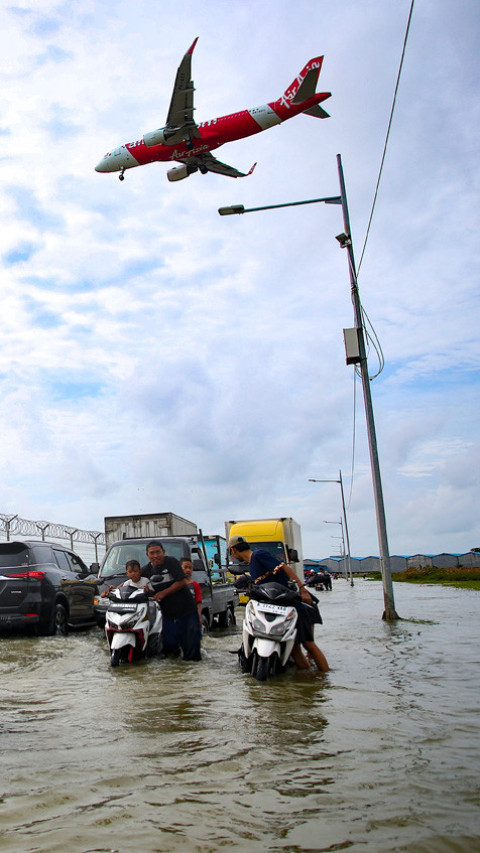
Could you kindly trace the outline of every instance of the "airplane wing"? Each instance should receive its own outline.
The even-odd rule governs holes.
[[[200,154],[191,156],[180,161],[188,165],[194,166],[204,173],[208,171],[235,178],[251,175],[256,165],[256,162],[247,173],[243,173],[235,168],[221,162],[214,157],[210,152]]]
[[[191,62],[193,51],[198,40],[198,36],[183,58],[178,68],[165,126],[178,129],[178,140],[174,134],[169,137],[169,144],[174,144],[183,140],[186,135],[191,138],[199,138],[200,134],[193,117],[194,109],[193,101],[194,85],[191,76]]]

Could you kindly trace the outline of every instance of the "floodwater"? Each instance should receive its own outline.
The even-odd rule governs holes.
[[[394,585],[396,609],[404,620],[391,625],[382,622],[383,598],[381,583],[357,580],[353,589],[344,579],[334,582],[333,591],[319,593],[324,625],[316,627],[318,641],[333,669],[326,675],[291,671],[264,684],[242,674],[229,650],[239,646],[241,627],[205,638],[205,658],[200,664],[157,659],[111,670],[104,636],[98,629],[56,638],[0,637],[0,741],[2,773],[0,783],[0,851],[22,853],[145,853],[241,851],[364,851],[368,853],[477,853],[480,849],[480,779],[479,592],[431,586]]]

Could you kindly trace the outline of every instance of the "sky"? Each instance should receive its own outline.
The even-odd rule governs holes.
[[[102,531],[104,516],[171,511],[196,522],[206,534],[221,534],[228,519],[293,516],[302,526],[304,556],[321,558],[341,551],[341,492],[337,482],[313,483],[308,479],[343,480],[351,551],[358,558],[379,552],[362,387],[346,360],[342,329],[354,326],[347,255],[334,237],[343,231],[342,208],[318,204],[220,218],[217,208],[234,203],[251,207],[338,195],[337,153],[342,156],[362,304],[380,342],[386,366],[371,383],[390,554],[461,553],[480,546],[479,495],[479,354],[478,267],[479,129],[478,65],[480,6],[477,0],[416,0],[381,181],[367,242],[362,256],[412,0],[207,0],[176,3],[35,0],[14,5],[2,2],[0,114],[1,341],[0,350],[0,513]],[[123,180],[93,170],[106,151],[164,125],[179,61],[197,36],[192,62],[197,122],[277,100],[310,58],[325,55],[318,89],[331,92],[326,121],[302,115],[262,133],[222,147],[216,156],[245,173],[256,162],[254,174],[241,180],[208,173],[169,184],[164,163],[130,169]],[[367,355],[371,376],[379,370],[374,348]]]

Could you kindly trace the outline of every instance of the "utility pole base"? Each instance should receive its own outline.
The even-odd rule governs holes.
[[[388,617],[386,611],[383,612],[382,616],[382,620],[391,622],[392,621],[401,620],[402,618],[397,614],[395,610],[388,615]]]

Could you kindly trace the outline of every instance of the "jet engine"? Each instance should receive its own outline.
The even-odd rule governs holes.
[[[146,146],[150,147],[161,144],[168,144],[168,140],[178,132],[177,128],[161,128],[152,132],[146,133],[143,137],[143,141]]]
[[[197,167],[195,166],[185,164],[180,166],[175,167],[167,171],[167,176],[168,180],[172,182],[181,180],[187,177],[191,174],[197,171]]]

